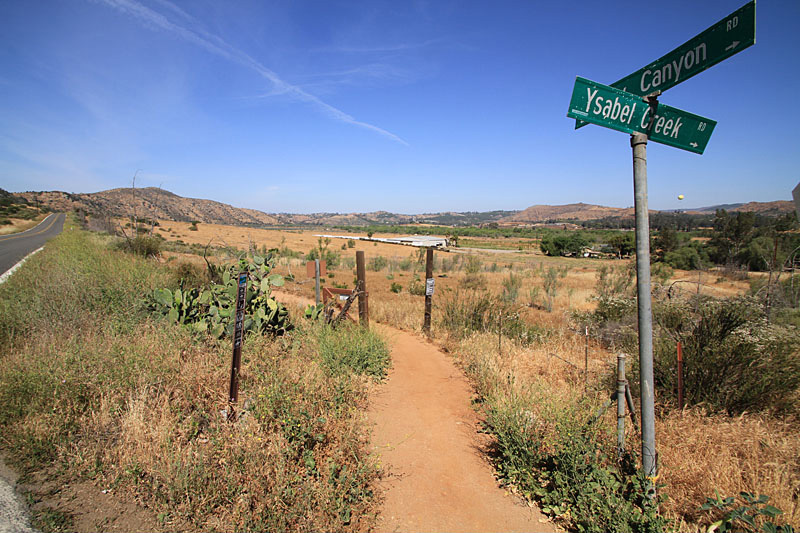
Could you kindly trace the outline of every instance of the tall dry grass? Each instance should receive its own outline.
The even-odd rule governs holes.
[[[248,337],[243,346],[240,397],[237,420],[231,423],[220,412],[226,409],[231,346],[228,342],[219,342],[147,316],[141,298],[156,287],[178,283],[176,273],[167,267],[111,249],[108,240],[74,230],[63,233],[0,288],[4,324],[0,331],[0,426],[3,447],[18,468],[58,478],[62,484],[84,477],[124,499],[134,499],[157,515],[165,530],[353,531],[369,528],[374,517],[372,483],[378,473],[365,449],[367,430],[361,417],[369,378],[343,368],[362,365],[368,373],[387,363],[377,339],[353,342],[371,354],[356,353],[341,361],[320,351],[321,330],[303,327],[282,338]]]
[[[674,517],[683,531],[695,531],[698,524],[707,524],[707,518],[699,510],[700,504],[717,492],[723,496],[732,496],[744,491],[770,495],[770,503],[785,512],[780,522],[797,524],[800,517],[800,433],[796,424],[754,415],[743,415],[736,417],[709,414],[700,409],[674,411],[657,419],[656,432],[659,447],[660,471],[668,498],[663,507],[668,516]]]
[[[659,509],[678,531],[702,531],[713,521],[710,515],[699,510],[708,497],[736,495],[742,491],[770,495],[770,502],[785,512],[775,523],[797,523],[800,480],[800,432],[796,423],[751,415],[736,417],[708,414],[699,409],[658,415],[656,429],[659,458],[661,493],[665,498]],[[462,340],[451,338],[444,345],[469,375],[487,406],[490,419],[492,410],[513,410],[517,416],[536,422],[538,430],[558,439],[560,409],[570,406],[581,409],[583,422],[591,417],[612,392],[604,386],[614,356],[592,343],[590,351],[590,384],[588,392],[584,393],[583,359],[584,339],[567,331],[547,336],[540,344],[522,346],[509,339],[503,339],[499,349],[496,333],[475,334]],[[613,449],[616,425],[615,409],[611,407],[598,421],[600,449]],[[626,444],[629,451],[637,453],[641,445],[637,429],[626,420],[627,429]],[[527,439],[523,430],[518,436],[523,442]]]

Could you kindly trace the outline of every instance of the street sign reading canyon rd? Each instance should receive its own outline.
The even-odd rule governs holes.
[[[643,96],[658,91],[665,91],[741,51],[755,43],[755,22],[756,2],[752,1],[662,57],[644,67],[612,84],[612,87],[634,94]],[[576,130],[587,123],[579,119],[576,123]]]

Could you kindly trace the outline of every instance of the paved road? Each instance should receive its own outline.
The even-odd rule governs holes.
[[[0,236],[0,276],[30,253],[43,246],[46,241],[57,235],[62,231],[66,215],[62,213],[56,213],[50,215],[35,227],[20,233]]]

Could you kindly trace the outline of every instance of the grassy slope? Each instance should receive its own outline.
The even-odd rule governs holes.
[[[219,412],[225,408],[230,345],[194,336],[179,327],[145,316],[141,297],[153,288],[177,284],[171,269],[113,250],[108,239],[69,228],[0,287],[0,427],[3,448],[21,470],[63,476],[65,480],[88,478],[150,508],[167,529],[192,527],[205,530],[355,530],[371,523],[371,482],[377,472],[363,450],[364,429],[356,411],[364,402],[366,378],[347,370],[317,349],[327,333],[311,326],[279,339],[250,337],[244,346],[241,394],[249,409],[236,424],[225,422]],[[361,343],[373,352],[355,359],[377,358],[379,371],[388,361],[384,343],[371,337]],[[354,337],[364,334],[356,330],[342,333]]]

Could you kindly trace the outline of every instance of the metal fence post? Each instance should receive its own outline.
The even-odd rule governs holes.
[[[617,439],[618,457],[621,459],[624,453],[625,447],[625,421],[626,391],[627,381],[625,375],[625,361],[626,357],[624,353],[619,353],[617,357]]]

